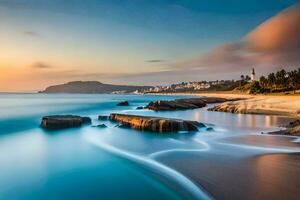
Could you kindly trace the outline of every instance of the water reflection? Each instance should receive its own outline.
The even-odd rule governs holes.
[[[276,154],[272,155],[268,155],[258,156],[255,160],[254,169],[253,167],[254,173],[253,172],[255,183],[254,183],[256,194],[257,199],[293,199],[298,199],[300,193],[299,189],[300,177],[299,168],[300,158],[300,154]]]

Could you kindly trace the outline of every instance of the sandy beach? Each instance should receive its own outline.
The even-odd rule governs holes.
[[[228,102],[224,103],[218,106],[219,108],[227,110],[231,108],[232,108],[236,111],[233,111],[237,113],[258,114],[279,115],[289,115],[295,117],[299,117],[300,115],[300,97],[298,96],[249,96],[247,97],[243,95],[247,99],[238,101]]]
[[[209,97],[218,97],[231,99],[238,98],[243,98],[243,100],[228,102],[223,103],[218,106],[219,111],[224,111],[231,112],[231,110],[235,110],[235,113],[259,114],[274,115],[281,115],[295,117],[297,118],[300,117],[300,96],[286,95],[275,96],[267,95],[252,95],[246,94],[224,93],[192,93],[184,95],[202,96]]]

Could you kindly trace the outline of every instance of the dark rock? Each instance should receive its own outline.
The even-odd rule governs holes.
[[[100,115],[98,116],[98,120],[108,120],[109,117],[108,116]]]
[[[205,126],[204,124],[193,121],[189,121],[177,119],[164,118],[145,116],[130,115],[122,114],[116,114],[112,113],[114,114],[110,114],[110,120],[115,121],[120,123],[122,127],[128,127],[139,130],[143,131],[164,132],[168,132],[189,131],[198,131],[197,125],[198,126],[206,127]]]
[[[178,110],[195,109],[204,107],[208,104],[213,103],[219,103],[224,102],[229,100],[224,98],[223,98],[203,97],[201,98],[195,98],[179,99],[167,101],[163,101],[159,100],[159,101],[150,102],[145,108],[152,110]]]
[[[82,121],[82,124],[90,124],[91,122],[91,118],[89,117],[81,117]]]
[[[141,110],[145,108],[142,106],[140,106],[135,109],[140,110]]]
[[[81,125],[91,123],[91,118],[72,115],[54,115],[52,116],[47,116],[43,117],[40,125],[42,128],[49,129],[59,129],[76,127],[80,127]]]
[[[193,109],[200,108],[206,106],[206,102],[205,104],[201,99],[195,100],[190,101],[186,99],[180,99],[176,100],[166,101],[159,100],[154,102],[150,102],[146,107],[147,109],[154,110],[178,110]]]
[[[289,128],[293,128],[299,125],[300,125],[300,120],[298,119],[296,120],[291,122],[285,127]]]
[[[287,135],[296,136],[300,136],[300,120],[298,119],[294,121],[289,123],[286,127],[286,129],[281,130],[273,132],[269,132],[269,134],[280,135]]]
[[[129,128],[131,127],[127,124],[120,124],[122,123],[118,124],[114,127],[123,128]]]
[[[211,127],[209,127],[205,130],[209,131],[213,131],[215,130]]]
[[[93,127],[104,128],[108,127],[104,124],[98,124],[100,125],[92,126]]]
[[[127,101],[123,101],[119,103],[118,102],[117,106],[129,106],[129,102]]]

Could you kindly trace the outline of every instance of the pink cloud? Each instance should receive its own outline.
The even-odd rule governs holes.
[[[207,53],[196,58],[181,62],[175,63],[175,68],[179,69],[188,68],[203,70],[207,72],[215,72],[220,70],[233,71],[237,71],[250,68],[253,66],[260,68],[265,71],[280,67],[294,67],[300,65],[300,6],[295,6],[285,10],[261,24],[248,34],[241,41],[219,45]]]

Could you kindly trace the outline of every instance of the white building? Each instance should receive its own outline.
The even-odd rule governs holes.
[[[253,67],[251,75],[251,79],[252,83],[254,81],[256,81],[256,76],[254,68]]]

